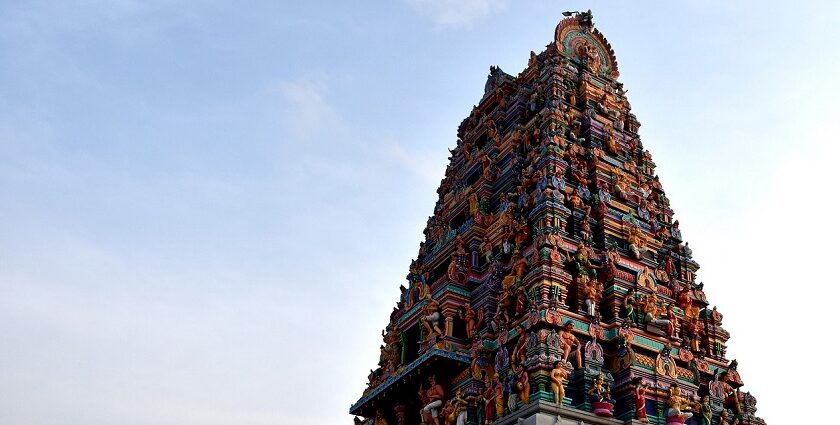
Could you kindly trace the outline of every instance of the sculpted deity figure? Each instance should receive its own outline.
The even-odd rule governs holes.
[[[564,362],[568,360],[570,354],[574,353],[575,357],[575,362],[577,369],[582,367],[581,345],[579,341],[572,332],[574,325],[572,321],[568,320],[559,331],[558,335],[560,339],[560,344],[563,351],[563,355],[562,359]]]
[[[729,372],[728,370],[723,372],[720,378],[720,383],[722,387],[724,396],[724,407],[732,410],[736,417],[740,416],[742,412],[740,392],[739,392],[738,388],[734,387],[730,384]]]
[[[504,226],[512,226],[516,224],[515,214],[515,210],[518,206],[516,204],[511,202],[507,206],[502,212],[499,216],[499,222]]]
[[[504,406],[505,402],[504,391],[504,386],[500,378],[496,375],[494,390],[494,397],[495,415],[498,419],[504,415]]]
[[[623,299],[622,308],[622,316],[625,320],[625,322],[630,323],[627,321],[635,321],[635,314],[636,292],[635,288],[630,288],[626,294]]]
[[[622,322],[618,332],[618,344],[616,356],[617,365],[619,370],[628,368],[635,362],[635,354],[632,348],[633,338],[633,331],[630,325],[630,321],[626,319]]]
[[[732,419],[732,414],[727,408],[721,411],[720,416],[718,420],[717,425],[738,425],[740,422],[740,420],[736,418]]]
[[[612,154],[615,155],[618,153],[619,149],[618,145],[616,141],[616,138],[611,128],[607,127],[607,130],[604,136],[605,138],[605,146],[607,151]]]
[[[676,302],[677,306],[685,312],[691,304],[692,302],[690,295],[690,288],[686,285],[677,285],[681,287],[676,297]]]
[[[670,254],[666,254],[665,256],[664,263],[664,268],[666,273],[670,276],[675,276],[676,274],[676,270],[673,261]]]
[[[495,418],[495,406],[494,401],[495,395],[495,391],[494,387],[490,381],[489,377],[485,379],[484,386],[485,387],[481,395],[484,401],[484,420],[483,425],[488,425],[492,423]]]
[[[597,375],[593,383],[593,385],[587,393],[593,402],[600,402],[613,404],[616,402],[611,397],[610,390],[608,386],[605,382],[605,377],[602,372],[601,374]]]
[[[436,383],[436,379],[435,375],[429,375],[428,378],[429,387],[425,389],[421,386],[418,392],[423,407],[420,412],[421,413],[422,423],[425,425],[441,425],[439,421],[439,410],[443,403],[444,392],[442,386]]]
[[[624,200],[628,200],[631,193],[630,184],[627,178],[624,173],[618,170],[614,171],[615,180],[614,187],[615,195],[620,199]]]
[[[675,362],[671,356],[671,349],[670,345],[666,344],[665,345],[660,352],[655,361],[655,370],[657,374],[669,376],[676,379],[677,367]]]
[[[466,424],[468,401],[464,398],[462,390],[459,389],[449,404],[451,407],[451,413],[447,416],[446,420],[447,424],[462,425]]]
[[[488,263],[492,262],[493,258],[493,246],[489,238],[490,237],[485,237],[480,247],[481,252],[484,257],[486,262]]]
[[[510,308],[513,302],[515,296],[514,292],[514,288],[512,284],[507,285],[507,277],[503,282],[503,286],[499,294],[495,315],[495,319],[501,323],[499,324],[506,324],[511,321]]]
[[[439,310],[439,304],[435,299],[430,299],[424,310],[424,315],[421,321],[426,339],[426,340],[430,340],[436,336],[443,335],[438,323],[441,316]]]
[[[647,296],[646,296],[643,307],[643,311],[645,315],[645,322],[661,329],[670,337],[674,336],[675,328],[673,322],[666,317],[665,308],[656,304],[656,296],[652,294]]]
[[[704,396],[700,404],[698,420],[698,425],[712,425],[712,408],[710,404],[709,396]]]
[[[519,374],[518,369],[515,364],[513,364],[506,378],[507,402],[507,407],[509,412],[514,412],[517,408],[518,391],[516,387],[517,383],[517,379]]]
[[[704,333],[705,333],[702,325],[698,319],[693,318],[685,325],[685,335],[689,348],[694,354],[701,353],[701,339]]]
[[[523,364],[523,366],[518,367],[518,372],[515,384],[515,388],[520,400],[523,405],[528,405],[530,398],[530,388],[529,375],[526,369]]]
[[[484,310],[482,309],[479,310],[478,314],[473,310],[468,302],[464,305],[464,309],[460,317],[465,321],[467,338],[472,339],[476,329],[478,329],[482,325],[484,318]]]
[[[454,425],[455,418],[453,400],[449,400],[443,404],[440,414],[443,418],[443,425]]]
[[[646,238],[639,226],[634,223],[622,226],[628,243],[631,255],[636,259],[641,258],[645,243]]]
[[[524,313],[527,306],[528,300],[526,292],[524,286],[519,286],[515,292],[515,314],[517,318]]]
[[[511,354],[511,362],[514,364],[521,364],[525,361],[526,357],[527,349],[527,334],[524,327],[519,326],[519,338]]]
[[[580,229],[580,235],[582,240],[587,241],[591,241],[592,233],[591,228],[589,221],[590,216],[589,209],[586,209],[584,216],[581,220]]]
[[[665,307],[665,316],[669,323],[666,332],[668,332],[668,336],[672,338],[676,337],[677,330],[679,329],[680,322],[678,316],[675,314],[671,305],[667,304]]]
[[[591,258],[591,251],[581,240],[578,244],[577,250],[572,259],[578,281],[579,282],[585,282],[596,278],[596,270],[602,268],[592,263]]]
[[[603,290],[603,286],[596,278],[583,284],[583,291],[584,303],[587,313],[591,318],[597,315],[597,308],[602,297]]]
[[[580,210],[585,208],[585,204],[583,199],[580,196],[577,191],[572,190],[566,198],[569,202],[570,206],[574,209]]]
[[[649,423],[646,407],[645,395],[647,391],[648,385],[641,384],[641,377],[636,377],[633,381],[635,389],[635,396],[634,400],[635,410],[635,419],[643,423]]]
[[[621,258],[617,251],[617,247],[614,245],[609,245],[603,257],[603,265],[599,268],[603,270],[604,280],[605,283],[611,283],[617,275],[618,271],[618,266],[621,260]]]
[[[555,404],[562,405],[565,394],[565,387],[564,389],[565,381],[569,375],[569,370],[572,366],[567,362],[563,362],[557,361],[554,365],[549,377],[550,381],[551,390],[554,396]]]
[[[511,275],[515,278],[513,283],[520,284],[528,269],[528,263],[526,259],[518,251],[514,253],[514,260],[512,266]]]
[[[680,417],[684,419],[690,418],[694,415],[690,412],[684,412],[681,410],[690,408],[691,404],[688,400],[681,395],[680,390],[674,383],[669,389],[669,396],[666,403],[668,407],[666,414],[669,417]]]

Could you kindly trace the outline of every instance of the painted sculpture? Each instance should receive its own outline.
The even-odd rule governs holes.
[[[567,362],[563,361],[557,361],[550,374],[551,390],[553,394],[555,404],[562,405],[565,395],[565,382],[569,375],[569,369],[571,369],[571,365]]]
[[[383,334],[378,367],[370,372],[363,396],[349,409],[364,425],[488,425],[531,414],[608,416],[664,424],[676,423],[766,425],[756,414],[755,397],[740,390],[744,384],[734,361],[725,358],[729,334],[723,327],[723,315],[709,303],[696,276],[698,269],[656,171],[656,165],[638,133],[640,126],[620,81],[615,54],[588,12],[572,12],[556,26],[553,42],[541,53],[531,52],[527,67],[515,76],[492,66],[481,99],[461,125],[418,251]]]

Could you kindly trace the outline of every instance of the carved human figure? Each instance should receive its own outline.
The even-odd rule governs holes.
[[[477,193],[473,192],[471,192],[468,199],[469,199],[469,212],[470,216],[474,217],[477,215],[478,211],[478,197]]]
[[[530,398],[530,389],[529,374],[524,366],[520,366],[518,369],[518,373],[516,379],[515,388],[520,400],[523,405],[528,405]]]
[[[672,322],[663,316],[665,315],[665,308],[657,305],[655,296],[651,294],[646,297],[643,309],[645,316],[645,322],[661,329],[670,337],[674,335],[674,330]]]
[[[649,422],[647,415],[645,394],[646,394],[648,386],[645,384],[641,384],[641,378],[637,376],[633,381],[635,388],[634,392],[635,394],[634,400],[635,410],[635,418],[644,424]]]
[[[481,253],[485,259],[486,262],[488,263],[492,262],[493,258],[493,246],[489,238],[490,237],[485,237],[483,241],[480,246]]]
[[[423,424],[430,425],[441,425],[438,418],[440,409],[443,403],[444,392],[442,386],[437,383],[435,375],[431,374],[428,377],[429,388],[424,389],[422,384],[419,391],[418,391],[423,407],[420,412]]]
[[[624,226],[624,231],[631,255],[636,259],[642,258],[641,257],[646,244],[644,235],[639,226],[634,223]]]
[[[701,401],[700,406],[698,420],[698,425],[712,425],[712,408],[710,402],[709,396],[704,396]]]
[[[737,417],[742,414],[741,399],[739,389],[732,386],[729,382],[729,371],[724,371],[720,378],[720,383],[722,387],[724,395],[724,407],[731,409],[735,416]]]
[[[508,375],[506,379],[506,388],[508,396],[507,399],[507,407],[509,412],[514,412],[517,408],[518,391],[516,387],[517,383],[518,373],[518,369],[515,364],[512,364]]]
[[[619,148],[617,143],[616,138],[612,130],[608,126],[606,134],[604,135],[605,139],[605,144],[606,150],[610,153],[614,155],[618,154]]]
[[[703,327],[699,320],[695,318],[689,321],[686,325],[685,330],[685,336],[688,345],[691,351],[696,354],[701,352],[701,340],[704,333]]]
[[[657,374],[668,376],[676,378],[677,368],[676,364],[671,355],[671,346],[666,343],[661,350],[655,361],[655,370]]]
[[[629,200],[630,192],[630,184],[627,178],[623,172],[617,170],[613,172],[615,173],[614,191],[615,195],[620,199],[625,200]]]
[[[500,291],[494,318],[502,324],[507,324],[511,319],[509,311],[514,299],[514,290],[512,285],[507,285],[507,277],[503,283],[503,287]]]
[[[514,278],[514,282],[517,284],[521,283],[522,279],[527,272],[528,268],[528,262],[518,251],[514,253],[514,257],[512,267],[511,274]]]
[[[633,331],[630,325],[630,321],[626,319],[622,322],[618,332],[618,345],[616,355],[616,359],[619,370],[628,368],[635,362],[635,354],[632,348],[633,338]]]
[[[521,286],[516,289],[515,294],[515,314],[517,318],[524,313],[527,306],[527,295],[524,287]]]
[[[485,382],[485,388],[482,394],[484,401],[484,425],[488,425],[492,423],[495,418],[495,389],[488,378]]]
[[[679,329],[679,317],[675,314],[671,305],[667,304],[665,307],[665,316],[669,323],[669,324],[666,330],[668,332],[668,336],[672,338],[676,337],[677,330]]]
[[[426,340],[430,340],[436,336],[443,335],[438,323],[440,319],[441,315],[439,311],[439,305],[437,301],[433,299],[429,299],[429,303],[425,306],[423,319],[420,323],[423,325],[424,333],[426,336]]]
[[[504,386],[502,382],[498,376],[497,376],[495,381],[494,392],[495,418],[501,418],[504,414],[505,397],[504,396]]]
[[[583,209],[585,205],[583,199],[578,195],[577,191],[572,191],[570,192],[567,198],[568,199],[570,204],[573,209]]]
[[[527,334],[525,328],[520,326],[518,329],[519,333],[519,338],[516,343],[512,352],[511,353],[511,362],[515,364],[521,364],[525,361],[526,357],[527,349]]]
[[[665,414],[669,417],[681,417],[685,419],[691,418],[693,414],[689,412],[684,412],[681,410],[688,407],[687,402],[680,392],[680,389],[674,384],[672,384],[668,391],[668,398],[666,402],[668,408]]]
[[[684,311],[691,305],[690,288],[686,285],[682,285],[678,293],[676,298],[676,302],[677,306]]]
[[[587,393],[592,401],[597,402],[614,403],[614,400],[612,400],[609,387],[605,384],[605,377],[602,373],[596,376],[593,385]]]
[[[558,333],[560,340],[561,349],[563,350],[563,354],[562,361],[568,361],[569,355],[574,352],[576,368],[582,367],[581,345],[579,341],[572,332],[574,325],[571,320],[565,322],[565,323]]]
[[[595,317],[597,314],[597,308],[602,296],[603,290],[603,285],[597,280],[594,279],[584,283],[583,288],[584,303],[587,314],[591,317]]]
[[[442,408],[440,411],[440,415],[443,419],[443,425],[454,425],[455,418],[453,401],[451,400],[444,403]]]
[[[722,410],[718,420],[717,425],[737,425],[741,422],[737,418],[733,419],[732,415],[728,409]]]
[[[592,263],[591,258],[591,250],[581,241],[577,245],[577,250],[573,258],[573,263],[575,270],[577,279],[587,281],[596,277],[596,270],[602,267]]]
[[[456,394],[450,402],[450,406],[452,407],[452,411],[446,420],[451,424],[458,425],[465,425],[466,423],[468,401],[464,398],[462,390],[458,389]]]
[[[623,299],[622,307],[622,315],[625,320],[625,322],[630,321],[635,321],[635,314],[636,292],[635,288],[630,288],[626,294]]]
[[[565,380],[568,378],[569,374],[568,368],[572,366],[566,362],[561,362],[557,361],[554,365],[549,377],[550,381],[551,390],[554,396],[555,404],[562,405],[565,394]]]
[[[589,220],[590,216],[588,208],[585,214],[581,220],[580,229],[580,236],[582,240],[587,241],[591,241],[592,232],[591,227]]]
[[[466,334],[468,339],[472,339],[475,333],[475,330],[479,328],[483,324],[484,316],[484,310],[482,309],[479,310],[478,314],[473,310],[468,302],[464,305],[464,309],[460,317],[465,321],[466,329]]]

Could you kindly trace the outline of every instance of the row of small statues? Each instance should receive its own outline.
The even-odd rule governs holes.
[[[521,367],[514,366],[510,372],[510,382],[507,390],[497,375],[492,383],[485,379],[485,389],[476,396],[465,397],[460,388],[451,399],[444,401],[445,395],[442,385],[438,384],[434,375],[428,375],[428,386],[421,386],[418,392],[422,407],[419,411],[422,425],[466,425],[468,405],[472,402],[476,402],[478,406],[477,414],[484,425],[489,425],[509,412],[515,411],[519,405],[528,405],[530,397],[530,386],[527,372]],[[713,424],[713,411],[709,396],[704,396],[697,402],[683,395],[679,387],[673,384],[667,390],[665,417],[667,424],[682,424],[690,418],[695,417],[697,425],[736,425],[740,423],[740,418],[728,409],[721,410],[717,422]],[[599,416],[612,417],[615,401],[612,397],[604,374],[597,374],[593,380],[591,388],[586,393],[589,399],[594,413]],[[567,362],[555,362],[555,368],[549,373],[550,385],[556,405],[562,405],[565,397],[565,386],[572,366]],[[646,404],[646,395],[652,392],[650,385],[641,383],[641,378],[637,377],[633,380],[634,394],[634,418],[644,423],[649,423]],[[388,424],[378,411],[373,425]]]

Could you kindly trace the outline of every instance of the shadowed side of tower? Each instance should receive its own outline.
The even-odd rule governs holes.
[[[558,23],[553,41],[540,55],[532,52],[527,68],[515,77],[491,66],[483,98],[458,128],[458,140],[438,191],[439,197],[398,302],[383,335],[379,367],[370,373],[368,387],[349,411],[370,424],[618,424],[623,423],[760,425],[754,396],[741,392],[737,361],[726,360],[728,333],[721,327],[722,315],[710,306],[695,275],[699,267],[683,238],[650,156],[638,136],[639,124],[625,95],[612,49],[587,12],[574,14]]]

